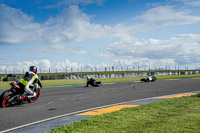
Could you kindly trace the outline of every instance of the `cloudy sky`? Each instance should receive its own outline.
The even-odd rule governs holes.
[[[164,68],[169,67],[172,69],[176,67],[185,68],[186,66],[190,68],[200,67],[200,0],[0,0],[0,73],[18,71],[27,70],[30,65],[36,65],[43,72],[48,71],[50,67],[52,71],[71,71],[71,67],[75,71],[91,71],[91,68],[99,70],[103,70],[104,68],[113,66],[117,69],[125,68],[134,69],[139,67],[144,69],[155,68]]]

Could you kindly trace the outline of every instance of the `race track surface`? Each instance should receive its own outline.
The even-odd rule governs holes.
[[[26,124],[56,116],[88,109],[91,108],[113,104],[118,103],[135,100],[166,95],[181,93],[196,91],[200,91],[200,79],[182,79],[180,80],[161,80],[154,82],[145,83],[139,82],[121,83],[109,84],[105,84],[99,87],[84,87],[84,85],[74,86],[56,87],[46,88],[42,88],[40,97],[35,103],[18,105],[10,107],[4,108],[0,108],[0,132],[5,130]],[[0,93],[2,93],[1,89]]]

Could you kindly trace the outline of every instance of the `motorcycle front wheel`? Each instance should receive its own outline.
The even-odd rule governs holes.
[[[28,99],[28,102],[31,103],[35,102],[39,97],[40,95],[40,91],[38,91],[34,92],[38,95],[34,98]]]

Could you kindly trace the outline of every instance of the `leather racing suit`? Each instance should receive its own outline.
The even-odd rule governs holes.
[[[33,84],[36,88],[38,88],[38,84],[42,89],[42,87],[41,83],[38,77],[38,75],[31,71],[29,71],[25,73],[23,77],[22,79],[21,77],[19,84],[20,88],[23,88],[25,92],[25,93],[29,94],[28,98],[30,99],[31,98],[36,97],[36,93],[32,91],[29,87],[29,86]]]

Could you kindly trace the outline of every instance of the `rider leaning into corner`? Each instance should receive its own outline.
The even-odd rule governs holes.
[[[42,85],[38,77],[37,72],[37,67],[35,66],[30,66],[30,67],[29,71],[24,74],[23,78],[21,78],[18,84],[22,90],[23,88],[25,92],[25,93],[20,96],[20,98],[21,100],[27,97],[29,99],[34,98],[38,95],[33,91],[31,90],[29,86],[33,84],[36,88],[38,88],[38,84],[42,89]],[[27,95],[28,93],[28,97]]]
[[[101,81],[99,81],[97,82],[94,78],[88,77],[87,78],[87,85],[84,87],[88,87],[90,85],[94,87],[99,87],[100,84],[102,87],[102,85]]]

